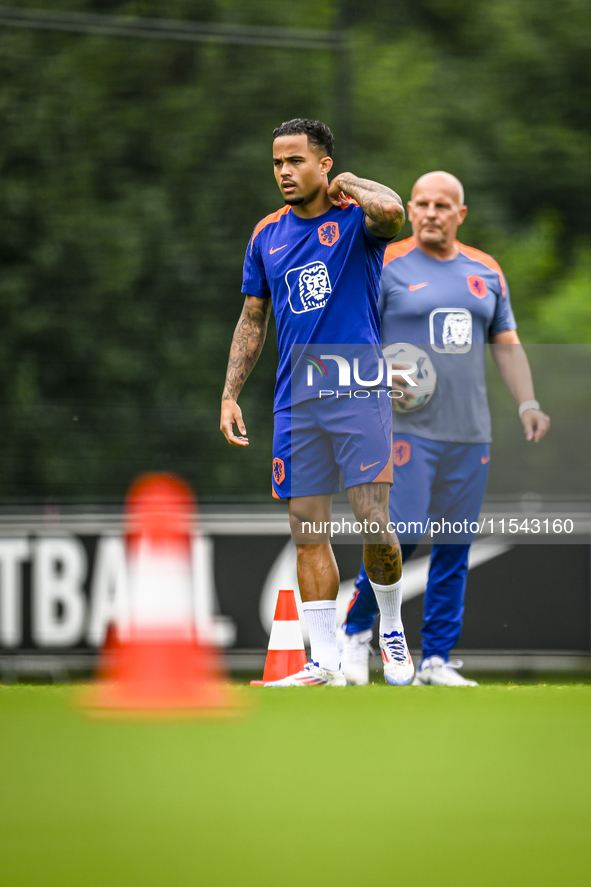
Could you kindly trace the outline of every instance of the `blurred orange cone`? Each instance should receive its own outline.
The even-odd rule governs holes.
[[[220,708],[230,704],[229,690],[223,683],[216,652],[212,646],[197,636],[192,608],[191,542],[196,514],[194,498],[184,482],[168,475],[146,475],[133,485],[127,497],[127,530],[126,535],[130,600],[130,622],[128,628],[109,633],[103,652],[99,681],[92,693],[88,704],[98,708],[135,711],[194,710]]]
[[[279,680],[301,670],[307,662],[304,646],[303,638],[293,590],[279,590],[276,609],[269,640],[268,651],[262,681],[251,681],[251,686],[261,686],[267,682]]]

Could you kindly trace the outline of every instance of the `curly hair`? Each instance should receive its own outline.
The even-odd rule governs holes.
[[[289,135],[294,135],[303,134],[307,135],[309,146],[322,150],[324,156],[332,157],[334,148],[334,138],[330,129],[322,122],[305,118],[296,118],[283,123],[273,131],[273,138]]]

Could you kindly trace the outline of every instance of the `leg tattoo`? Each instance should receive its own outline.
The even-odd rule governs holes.
[[[389,484],[381,483],[377,484],[369,483],[348,488],[349,500],[356,519],[364,528],[364,566],[371,581],[381,585],[391,585],[398,581],[402,574],[402,560],[400,547],[396,535],[388,530],[389,515],[388,510]]]

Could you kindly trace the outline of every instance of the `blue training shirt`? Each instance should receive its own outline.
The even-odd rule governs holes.
[[[309,346],[328,343],[341,344],[379,345],[381,341],[378,301],[379,283],[386,243],[370,233],[364,223],[365,212],[357,205],[351,204],[343,208],[333,207],[320,216],[310,219],[298,217],[288,205],[257,223],[250,240],[245,256],[242,293],[261,298],[272,298],[277,327],[279,361],[275,391],[274,412],[319,395],[303,384],[295,387],[291,385],[292,345]],[[371,362],[375,368],[375,353]]]
[[[433,440],[467,443],[485,443],[491,441],[491,422],[486,393],[485,349],[490,336],[516,327],[508,290],[501,268],[493,258],[480,250],[457,243],[459,254],[451,260],[443,261],[429,257],[417,247],[413,237],[390,245],[385,252],[379,303],[382,320],[383,345],[404,342],[418,345],[427,351],[437,372],[437,385],[432,398],[424,407],[409,413],[392,412],[394,433],[411,433]]]

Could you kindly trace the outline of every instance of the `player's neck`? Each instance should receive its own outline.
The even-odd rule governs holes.
[[[333,205],[327,195],[326,190],[321,190],[313,200],[308,203],[297,205],[291,207],[293,213],[297,216],[301,218],[311,219],[322,215],[331,209]]]
[[[454,239],[451,243],[443,245],[444,244],[432,245],[423,243],[417,238],[414,239],[419,249],[426,255],[439,261],[448,261],[454,259],[459,253],[459,248],[456,240]]]

